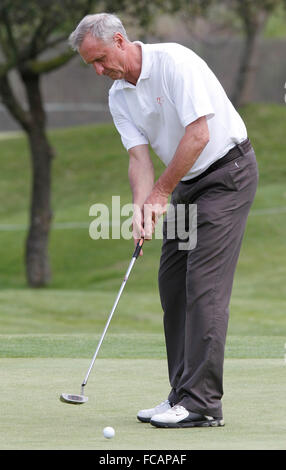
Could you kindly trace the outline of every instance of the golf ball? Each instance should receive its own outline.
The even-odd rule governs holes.
[[[115,430],[112,427],[108,426],[109,427],[105,427],[103,431],[103,434],[105,438],[109,439],[113,438],[115,434]]]

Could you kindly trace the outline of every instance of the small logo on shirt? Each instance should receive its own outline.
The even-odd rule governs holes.
[[[156,98],[157,103],[160,105],[162,105],[164,102],[164,97],[162,96],[160,96]]]

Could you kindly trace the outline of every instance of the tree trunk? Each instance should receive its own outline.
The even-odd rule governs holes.
[[[48,254],[48,242],[51,222],[52,218],[51,201],[51,171],[53,152],[46,135],[45,130],[45,114],[43,108],[40,90],[39,76],[29,73],[21,73],[25,86],[29,104],[31,121],[30,129],[28,131],[28,137],[31,153],[32,175],[31,201],[30,210],[30,225],[27,236],[26,243],[26,272],[28,284],[32,287],[39,287],[44,286],[51,280],[51,272]]]
[[[48,255],[48,241],[52,215],[50,199],[51,199],[51,168],[52,152],[45,135],[38,129],[33,129],[28,136],[31,151],[32,167],[32,186],[30,216],[30,225],[26,242],[26,270],[27,280],[30,286],[35,287],[45,286],[51,280],[51,273]]]
[[[261,32],[265,24],[267,16],[265,12],[261,12],[257,16],[256,21],[249,21],[249,18],[245,18],[246,25],[245,26],[245,38],[241,60],[240,62],[234,89],[232,96],[232,104],[236,107],[246,104],[252,101],[258,64],[258,45]]]

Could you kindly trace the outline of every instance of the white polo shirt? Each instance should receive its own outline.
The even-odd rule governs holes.
[[[178,145],[185,132],[185,127],[202,116],[206,116],[209,130],[210,140],[194,164],[181,180],[185,180],[195,177],[204,171],[214,162],[225,155],[230,149],[247,138],[246,128],[241,118],[231,103],[219,81],[207,65],[199,56],[189,49],[181,45],[173,43],[155,44],[146,44],[136,41],[142,47],[142,69],[136,86],[124,80],[116,80],[109,91],[109,106],[115,125],[121,136],[122,142],[127,150],[135,146],[143,144],[150,144],[154,151],[166,166],[170,163]]]

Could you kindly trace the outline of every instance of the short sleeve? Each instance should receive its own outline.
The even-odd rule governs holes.
[[[207,83],[207,78],[209,75],[209,71],[205,70],[206,64],[201,60],[186,60],[184,62],[168,64],[167,71],[169,78],[169,91],[172,99],[177,111],[181,124],[185,127],[192,122],[203,116],[210,118],[215,115],[211,97],[211,89]]]
[[[115,126],[120,134],[123,145],[128,152],[129,149],[138,145],[149,144],[148,140],[144,134],[138,129],[132,120],[127,108],[127,105],[123,102],[124,98],[118,91],[116,94],[116,100],[113,95],[109,94],[109,107]]]

